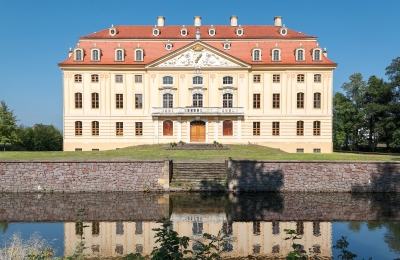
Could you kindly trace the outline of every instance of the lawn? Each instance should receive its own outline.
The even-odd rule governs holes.
[[[228,145],[232,150],[202,150],[198,151],[188,150],[165,150],[166,145],[146,145],[124,148],[124,149],[104,151],[72,152],[17,152],[13,151],[9,152],[0,152],[0,161],[89,161],[93,160],[100,161],[148,160],[162,160],[167,158],[179,161],[222,161],[230,157],[235,160],[243,159],[256,160],[293,160],[302,161],[306,160],[319,161],[325,160],[330,161],[381,161],[392,162],[396,161],[400,162],[400,156],[386,155],[353,154],[343,153],[321,154],[293,154],[284,152],[280,150],[262,146],[250,145]]]

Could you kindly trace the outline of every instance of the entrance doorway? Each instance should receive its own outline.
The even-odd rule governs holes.
[[[205,122],[201,121],[192,121],[190,124],[190,141],[193,142],[205,142],[206,138],[205,139],[206,131]]]

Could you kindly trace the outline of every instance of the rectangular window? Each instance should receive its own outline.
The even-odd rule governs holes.
[[[280,123],[278,122],[272,122],[272,135],[278,136],[280,133]]]
[[[260,134],[260,122],[253,122],[253,135],[255,136],[259,136]]]
[[[260,83],[261,81],[261,75],[253,75],[253,82],[256,83]]]
[[[319,92],[315,93],[314,94],[314,108],[321,108],[321,93],[317,93]]]
[[[297,82],[304,82],[305,81],[305,77],[304,74],[297,74]]]
[[[296,234],[299,235],[304,235],[304,225],[303,221],[297,221],[296,224]]]
[[[135,234],[141,234],[143,233],[142,226],[142,222],[136,222],[135,225]]]
[[[82,93],[75,93],[75,108],[82,108]]]
[[[119,222],[121,221],[117,222],[116,223],[116,234],[119,235],[123,235],[124,233],[124,226],[123,222]]]
[[[314,74],[314,82],[319,83],[321,82],[321,74]]]
[[[253,234],[256,235],[260,235],[261,233],[261,225],[260,221],[253,221]]]
[[[297,94],[297,108],[304,108],[304,93],[300,93],[302,92],[298,93]]]
[[[203,234],[203,222],[193,222],[192,225],[192,231],[193,235],[199,235]]]
[[[304,134],[304,122],[302,121],[297,121],[296,127],[297,131],[296,129],[296,134],[299,136],[303,136]]]
[[[92,93],[92,108],[99,108],[99,94],[97,93]]]
[[[99,235],[100,231],[100,223],[96,221],[97,222],[92,222],[92,235]]]
[[[91,82],[94,83],[98,83],[99,81],[99,76],[96,74],[92,75],[91,76]]]
[[[279,110],[280,106],[280,94],[273,94],[273,108],[278,108]]]
[[[83,235],[83,222],[76,222],[75,225],[75,231],[76,235]]]
[[[118,83],[123,83],[123,75],[115,75],[115,82]]]
[[[280,83],[280,74],[273,74],[273,83]]]
[[[120,255],[123,255],[124,251],[123,249],[123,245],[118,245],[117,243],[115,250],[116,253]]]
[[[257,109],[260,108],[260,95],[262,94],[253,94],[253,108]]]
[[[304,153],[304,148],[297,148],[296,151],[296,153]]]
[[[320,128],[321,126],[320,121],[314,121],[313,124],[313,135],[315,136],[319,136],[321,134],[321,130]]]
[[[123,94],[116,94],[116,108],[118,109],[122,109],[123,107]]]
[[[99,134],[99,122],[97,121],[92,121],[92,135],[94,136],[98,136]]]
[[[273,221],[272,224],[272,234],[275,235],[276,235],[280,233],[279,222]]]
[[[314,148],[313,151],[313,153],[321,153],[321,149],[319,148]]]
[[[138,136],[142,136],[143,134],[143,127],[142,122],[135,122],[135,135]]]
[[[82,122],[80,121],[75,121],[75,135],[79,136],[82,135]]]
[[[137,244],[136,246],[135,244],[135,249],[136,253],[143,253],[143,245],[141,244]]]
[[[142,107],[142,94],[135,94],[135,108],[137,109],[141,109]]]
[[[81,83],[82,81],[82,75],[80,74],[76,74],[75,73],[74,78],[75,83]]]
[[[119,136],[123,136],[123,122],[116,122],[116,135]]]
[[[142,83],[142,75],[135,75],[135,83]]]

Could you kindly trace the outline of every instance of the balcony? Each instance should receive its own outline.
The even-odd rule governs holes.
[[[152,116],[206,116],[204,115],[213,116],[244,116],[244,108],[242,107],[223,108],[221,107],[177,107],[175,108],[152,108]]]

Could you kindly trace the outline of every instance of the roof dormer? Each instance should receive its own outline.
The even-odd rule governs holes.
[[[115,36],[118,32],[117,28],[116,28],[112,25],[110,29],[109,27],[109,35],[111,36]]]
[[[188,34],[187,27],[186,29],[184,24],[180,30],[180,32],[181,36],[182,36],[186,37]]]
[[[153,37],[154,36],[159,36],[160,32],[160,30],[155,24],[155,26],[152,30]]]
[[[84,49],[79,46],[79,42],[76,47],[74,49],[74,61],[83,61],[84,55]]]
[[[242,36],[244,32],[243,28],[242,28],[240,24],[236,29],[236,32],[237,36]]]
[[[211,26],[208,30],[209,37],[210,36],[215,36],[216,32],[216,30],[213,26],[212,24]]]

